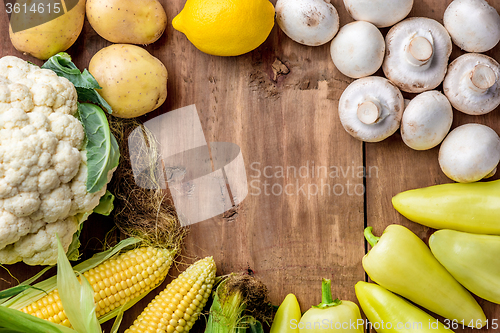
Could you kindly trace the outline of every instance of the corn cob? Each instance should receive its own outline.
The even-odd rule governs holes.
[[[212,257],[208,257],[198,261],[189,267],[174,280],[158,295],[149,304],[125,333],[166,333],[180,332],[187,333],[191,329],[206,303],[211,293],[215,279],[216,269],[215,263]]]
[[[171,251],[149,247],[143,247],[126,252],[113,259],[108,260],[97,266],[83,273],[92,286],[95,293],[94,298],[96,305],[96,313],[98,318],[137,297],[143,293],[156,287],[164,280],[172,263],[173,257]],[[21,311],[55,323],[70,327],[72,327],[64,311],[56,289],[37,301],[25,307]]]

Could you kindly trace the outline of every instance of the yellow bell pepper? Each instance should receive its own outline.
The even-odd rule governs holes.
[[[384,288],[378,285],[361,281],[355,285],[355,292],[362,309],[370,322],[367,324],[367,328],[373,328],[379,333],[393,333],[397,332],[406,333],[451,333],[453,332],[424,311],[415,306]]]
[[[432,252],[442,265],[466,288],[475,294],[489,301],[500,304],[500,236],[471,234],[452,230],[440,230],[433,234],[428,241]]]
[[[400,225],[389,225],[380,238],[373,236],[371,227],[366,228],[365,233],[366,240],[374,247],[364,256],[362,263],[365,270],[371,279],[383,287],[412,301],[435,313],[468,326],[480,328],[487,322],[484,312],[470,293],[454,279],[452,275],[437,261],[423,241],[408,229]]]
[[[270,331],[270,333],[298,333],[298,328],[293,329],[294,325],[298,324],[301,318],[301,312],[299,304],[296,297],[292,294],[288,294],[278,309],[274,318]]]
[[[410,220],[435,229],[450,229],[473,233],[500,235],[500,180],[488,182],[466,183],[456,183],[440,185],[403,192],[393,197],[392,202],[395,209]]]
[[[359,308],[355,303],[348,301],[342,301],[338,299],[333,300],[331,292],[331,281],[327,279],[323,279],[322,284],[322,301],[318,306],[314,306],[304,313],[298,325],[299,332],[306,333],[336,332],[341,331],[347,333],[364,333],[364,322],[361,316]]]

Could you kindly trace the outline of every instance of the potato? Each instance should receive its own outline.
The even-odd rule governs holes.
[[[27,53],[39,59],[45,60],[58,53],[66,50],[74,44],[81,32],[83,27],[85,15],[85,0],[79,0],[78,3],[65,14],[40,25],[25,30],[13,32],[12,26],[22,26],[31,24],[30,22],[38,21],[41,18],[46,21],[51,18],[49,15],[43,16],[36,10],[31,12],[32,8],[41,8],[41,6],[37,7],[32,7],[40,4],[40,1],[26,1],[26,7],[20,6],[21,10],[17,14],[14,10],[10,20],[9,34],[12,43],[17,50]],[[45,14],[49,12],[48,1],[43,8]],[[53,14],[55,7],[49,7]],[[59,11],[64,10],[60,6]]]
[[[87,11],[87,18],[91,25],[98,34],[105,39],[114,43],[149,44],[158,40],[165,30],[167,23],[167,17],[165,11],[159,1],[155,0],[88,0],[86,5]]]
[[[102,88],[99,92],[104,99],[108,102],[113,109],[112,115],[123,118],[130,118],[137,117],[154,110],[163,104],[167,96],[167,81],[168,75],[167,70],[161,61],[153,56],[141,47],[125,44],[115,44],[102,49],[93,56],[89,65],[89,70]]]

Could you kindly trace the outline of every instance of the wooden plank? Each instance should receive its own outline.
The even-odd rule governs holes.
[[[317,48],[301,46],[293,42],[276,27],[269,38],[257,51],[237,58],[224,58],[208,56],[198,51],[178,32],[167,30],[167,42],[168,56],[157,53],[172,73],[168,88],[172,98],[167,101],[166,109],[170,110],[196,103],[208,142],[234,142],[241,147],[247,169],[247,177],[250,184],[250,194],[232,216],[219,217],[194,225],[186,242],[188,257],[213,255],[217,262],[220,274],[250,269],[269,286],[273,303],[278,304],[288,292],[295,292],[304,310],[319,301],[321,277],[332,277],[335,294],[344,299],[355,299],[353,287],[355,282],[365,277],[359,264],[365,250],[361,234],[363,226],[363,196],[312,195],[310,199],[299,189],[329,184],[331,188],[338,183],[342,187],[362,185],[363,179],[351,174],[335,178],[321,177],[287,175],[268,178],[263,174],[265,167],[272,167],[273,173],[278,172],[279,168],[315,166],[337,167],[348,173],[352,167],[363,167],[362,144],[345,135],[337,117],[336,105],[341,92],[351,80],[336,80],[339,75],[330,59],[328,45]],[[272,67],[277,58],[291,71],[275,79]],[[182,9],[182,1],[165,8],[171,17]],[[274,195],[288,184],[290,192],[297,191],[291,195]],[[272,188],[275,194],[265,195],[266,180]],[[342,21],[349,20],[347,13],[342,12]]]
[[[389,139],[377,144],[366,144],[366,164],[377,166],[379,171],[378,177],[367,178],[366,188],[367,192],[367,224],[374,227],[374,232],[379,235],[390,224],[402,224],[414,232],[426,242],[434,230],[412,222],[403,217],[392,207],[391,198],[402,191],[434,185],[453,182],[441,172],[438,162],[439,147],[426,151],[415,151],[404,145],[399,131]],[[445,1],[416,1],[410,16],[424,16],[432,18],[442,23],[442,18],[445,10],[451,0]],[[469,116],[454,109],[454,119],[452,128],[468,123],[478,123],[490,126],[499,134],[500,132],[498,109],[484,116]],[[491,320],[500,318],[500,307],[487,301],[477,298],[479,303],[483,308],[487,317]],[[500,55],[500,49],[496,47],[485,54],[497,59]],[[451,60],[464,53],[454,45]],[[477,330],[460,328],[453,331],[457,332],[473,332]],[[500,9],[500,2],[495,1],[488,2],[498,10]],[[487,332],[497,332],[491,328],[481,330]],[[411,94],[405,94],[406,98],[412,98]],[[497,175],[491,179],[498,179]],[[442,91],[441,85],[438,90]]]

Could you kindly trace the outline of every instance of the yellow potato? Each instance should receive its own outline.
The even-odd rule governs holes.
[[[12,26],[30,24],[29,22],[38,20],[43,14],[39,11],[43,10],[45,14],[44,19],[50,19],[48,12],[54,13],[55,7],[48,7],[48,3],[42,3],[39,1],[31,0],[24,2],[27,6],[21,6],[18,12],[13,11],[10,21],[9,34],[12,43],[17,50],[27,53],[39,59],[45,60],[58,53],[66,50],[74,44],[81,32],[83,27],[85,15],[85,0],[79,0],[78,3],[65,14],[40,25],[21,31],[13,32]],[[58,12],[66,9],[61,7],[56,7]]]
[[[86,5],[88,21],[97,33],[102,37],[114,43],[149,44],[158,40],[165,30],[167,23],[167,17],[165,11],[160,3],[156,0],[88,0]]]
[[[89,70],[102,88],[99,92],[104,99],[108,102],[113,109],[112,115],[123,118],[134,118],[154,110],[163,104],[167,96],[167,81],[168,75],[167,70],[161,61],[153,56],[144,49],[135,45],[121,44],[115,44],[102,49],[92,57],[89,66]]]

